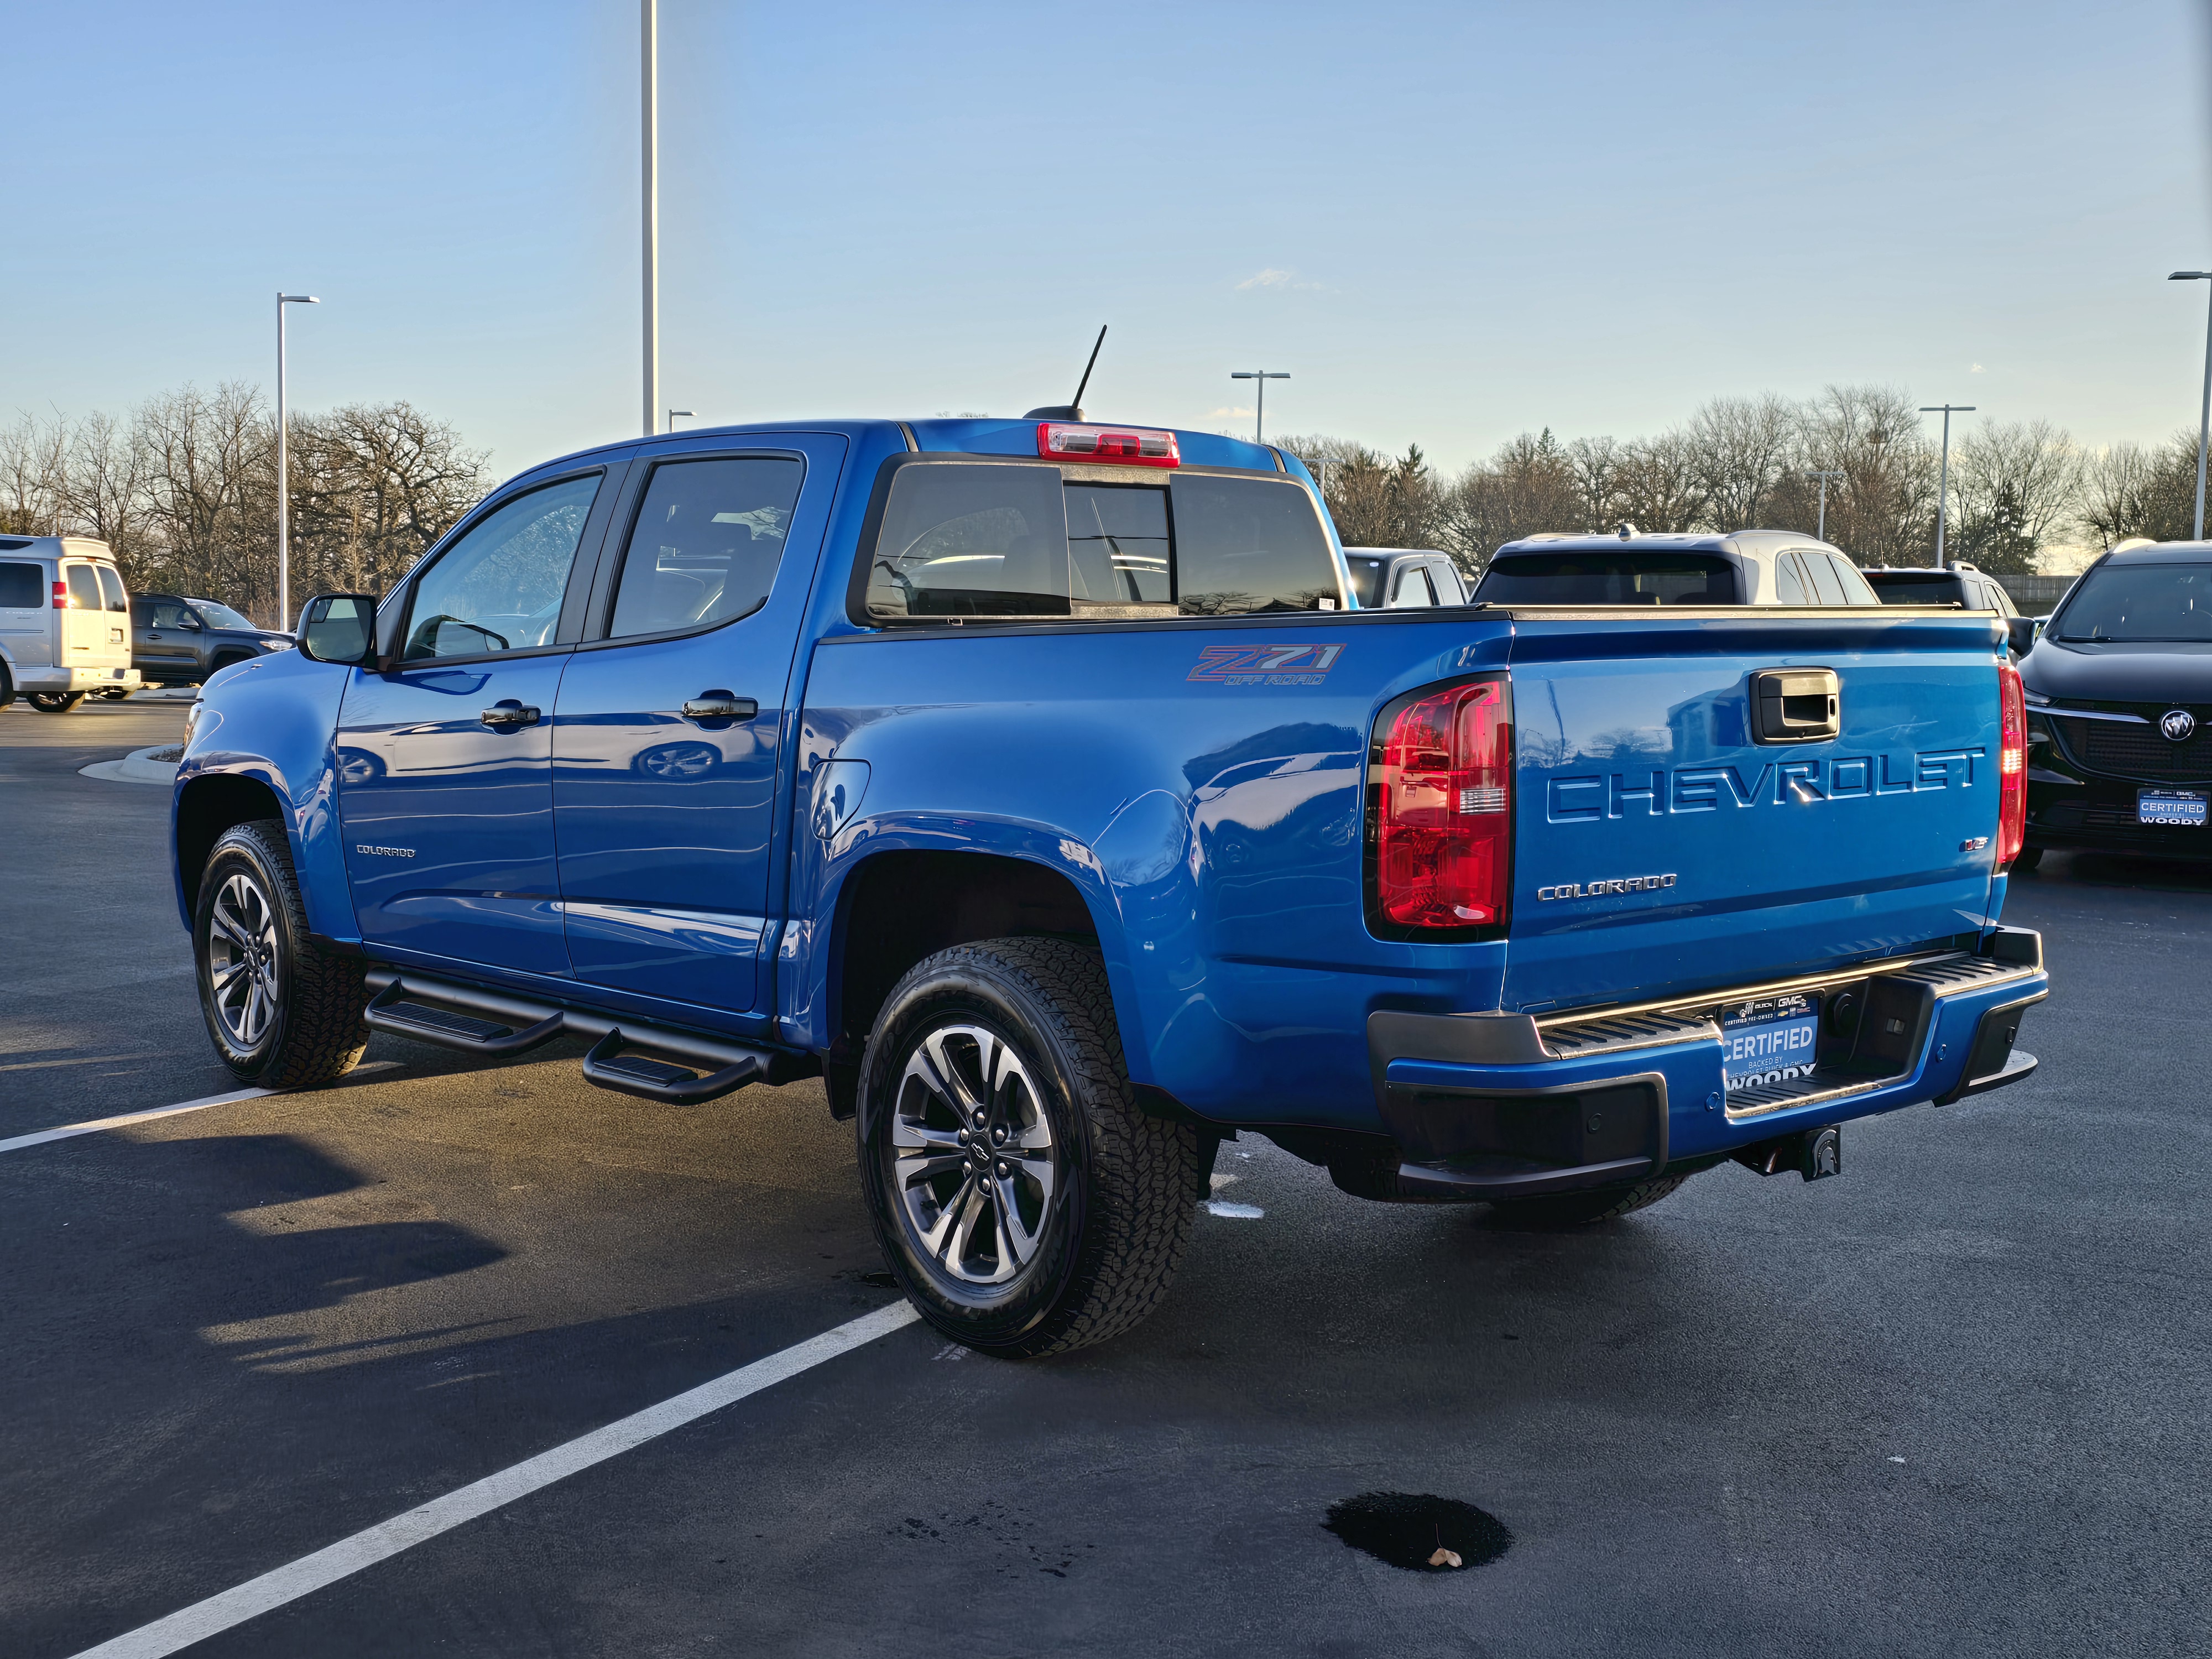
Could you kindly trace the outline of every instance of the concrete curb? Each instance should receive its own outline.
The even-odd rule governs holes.
[[[111,781],[172,786],[178,769],[178,763],[156,761],[149,757],[175,744],[161,744],[137,750],[120,759],[97,763],[80,769],[80,775]]]

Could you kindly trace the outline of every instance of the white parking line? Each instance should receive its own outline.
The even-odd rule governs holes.
[[[224,1592],[81,1653],[75,1659],[160,1659],[402,1553],[426,1540],[914,1322],[919,1316],[910,1304],[902,1302],[870,1313],[408,1511]]]
[[[221,1105],[258,1098],[276,1091],[254,1088],[206,1097],[177,1104],[48,1129],[0,1140],[0,1153]]]

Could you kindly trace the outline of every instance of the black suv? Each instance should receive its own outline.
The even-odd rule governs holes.
[[[2172,858],[2212,859],[2212,543],[2141,544],[2106,553],[2075,583],[2021,666],[2027,707],[2028,815],[2026,852],[2014,868],[2032,868],[2044,847],[2099,848]]]
[[[1981,572],[1972,563],[1956,562],[1942,568],[1863,568],[1861,573],[1884,604],[1916,605],[1955,604],[1966,610],[1993,611],[2007,622],[2012,651],[2017,656],[2027,653],[2034,640],[2033,619],[2023,618],[2008,591],[1996,578]]]
[[[138,595],[131,599],[132,664],[148,684],[185,685],[200,684],[215,672],[238,661],[292,647],[291,635],[259,628],[245,617],[217,601],[156,593]]]

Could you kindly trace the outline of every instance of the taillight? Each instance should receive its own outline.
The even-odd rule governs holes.
[[[71,609],[71,600],[65,581],[58,580],[52,584],[52,607],[58,611]]]
[[[1376,723],[1369,769],[1370,921],[1386,933],[1501,932],[1508,918],[1514,762],[1508,683],[1501,677],[1413,695],[1388,707]]]
[[[2002,872],[2019,854],[2023,848],[2027,811],[2026,738],[2026,706],[2022,678],[2015,668],[2008,664],[1999,665],[2001,713],[2000,775],[2000,814],[1995,868]]]
[[[1053,422],[1040,422],[1037,430],[1037,453],[1041,457],[1128,465],[1172,467],[1180,465],[1178,442],[1173,431]]]

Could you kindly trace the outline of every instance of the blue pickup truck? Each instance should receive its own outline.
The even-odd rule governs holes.
[[[249,1083],[309,1088],[347,1072],[374,1030],[490,1056],[581,1037],[590,1083],[668,1107],[818,1074],[833,1115],[856,1121],[862,1190],[889,1263],[924,1316],[957,1341],[1008,1356],[1052,1353],[1126,1330],[1167,1292],[1223,1139],[1261,1133],[1365,1199],[1480,1200],[1556,1225],[1620,1216],[1723,1162],[1816,1178],[1840,1169],[1843,1121],[2011,1084],[2035,1065],[2014,1046],[2022,1012],[2047,993],[2038,935],[1997,924],[2024,818],[2022,695],[1996,618],[1948,608],[1539,603],[1364,611],[1313,480],[1287,453],[1215,434],[1104,425],[1043,410],[1018,420],[854,421],[702,431],[599,448],[530,471],[485,501],[386,596],[318,595],[301,613],[298,648],[216,674],[197,705],[173,799],[175,882],[213,1043]]]

